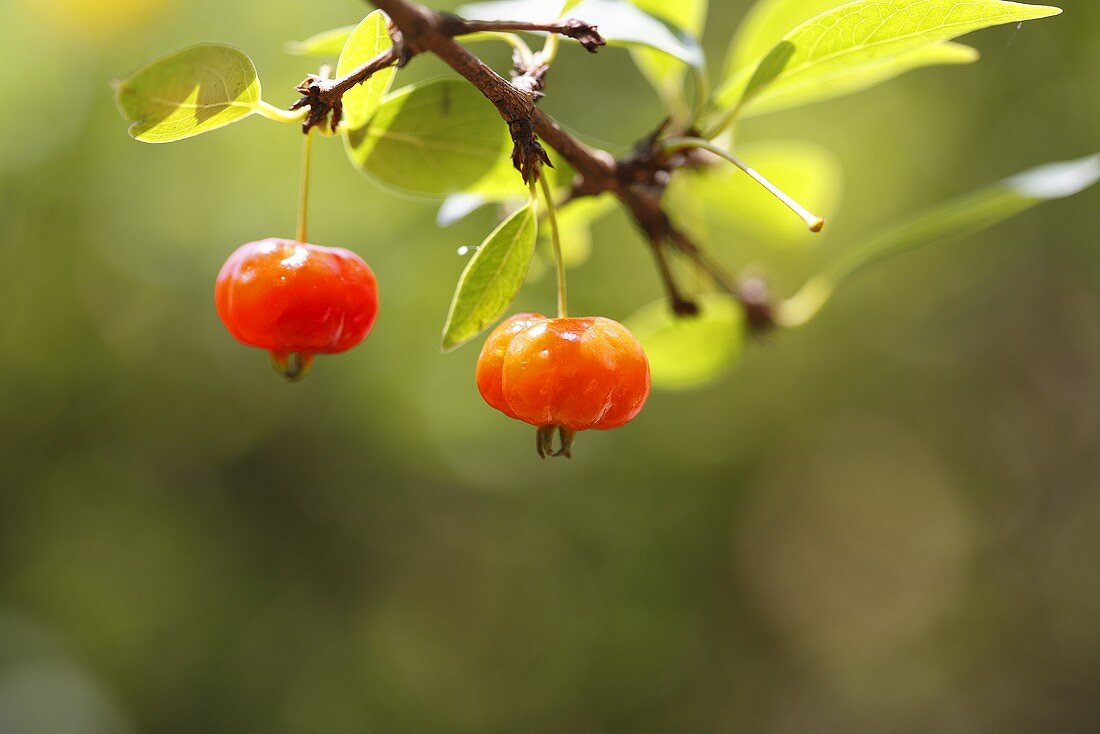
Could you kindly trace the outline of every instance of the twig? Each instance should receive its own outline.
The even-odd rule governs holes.
[[[598,27],[577,19],[563,20],[551,23],[537,23],[518,21],[490,21],[468,20],[449,13],[439,13],[442,23],[438,30],[452,38],[479,32],[514,32],[519,31],[553,33],[576,40],[587,50],[593,54],[606,44],[606,40],[599,34]]]
[[[395,46],[371,59],[352,71],[336,79],[329,79],[323,72],[322,76],[308,75],[296,88],[303,96],[292,105],[292,110],[309,106],[310,112],[303,124],[303,130],[307,135],[312,128],[318,126],[328,119],[331,128],[334,133],[342,117],[342,99],[344,94],[355,86],[362,83],[378,72],[400,62],[400,50]]]

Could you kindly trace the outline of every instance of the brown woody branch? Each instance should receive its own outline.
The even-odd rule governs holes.
[[[468,20],[449,13],[439,13],[442,20],[439,31],[453,38],[479,32],[543,32],[561,35],[577,41],[587,50],[593,54],[606,44],[606,40],[600,35],[596,26],[577,19],[570,19],[549,23],[536,23],[517,21],[488,21]]]
[[[438,12],[410,0],[370,0],[390,17],[395,47],[338,80],[307,78],[299,106],[319,104],[321,121],[330,111],[338,116],[341,94],[389,65],[404,66],[414,55],[433,53],[473,85],[495,106],[509,128],[514,145],[513,161],[526,182],[537,179],[541,166],[550,162],[540,140],[560,154],[577,173],[570,199],[612,193],[625,207],[650,244],[674,312],[680,315],[696,315],[698,307],[679,287],[669,256],[672,251],[686,258],[718,288],[735,295],[756,312],[764,327],[770,312],[766,293],[761,294],[756,283],[751,294],[671,222],[661,200],[673,170],[696,164],[690,153],[665,154],[658,142],[664,126],[640,144],[632,156],[618,161],[608,152],[590,147],[566,131],[555,119],[537,107],[546,71],[536,53],[535,68],[526,68],[521,60],[511,81],[506,79],[454,39],[458,36],[480,31],[540,31],[557,33],[575,39],[592,52],[604,42],[595,26],[574,20],[551,24],[497,21],[489,22],[469,21],[450,14]]]
[[[355,86],[362,83],[381,70],[398,63],[401,59],[399,50],[395,46],[381,53],[347,74],[336,79],[329,79],[323,76],[308,75],[296,88],[303,96],[292,105],[291,109],[298,109],[307,106],[311,109],[303,124],[303,128],[306,133],[328,119],[331,129],[335,132],[342,117],[342,99],[344,94]]]

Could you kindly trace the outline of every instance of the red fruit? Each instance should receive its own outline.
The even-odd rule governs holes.
[[[520,314],[505,321],[490,335],[479,358],[476,377],[479,391],[488,404],[509,416],[539,427],[539,455],[547,454],[554,430],[561,433],[562,448],[557,455],[569,455],[575,432],[591,429],[606,430],[622,426],[638,415],[647,400],[650,389],[650,373],[648,361],[640,344],[623,325],[605,318],[577,318],[549,319],[537,314]]]
[[[345,352],[358,344],[369,334],[377,316],[378,300],[376,279],[368,265],[355,253],[339,248],[330,248],[288,240],[272,238],[243,245],[227,259],[216,280],[215,303],[219,316],[232,335],[242,343],[270,351],[276,368],[289,379],[300,379],[308,369],[314,355]]]

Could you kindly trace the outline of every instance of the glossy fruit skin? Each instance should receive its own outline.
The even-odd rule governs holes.
[[[511,417],[539,427],[554,426],[573,431],[593,429],[608,430],[624,425],[636,417],[646,403],[650,390],[649,364],[641,345],[623,325],[604,317],[548,319],[538,314],[519,314],[503,322],[488,338],[478,361],[477,380],[479,391],[488,404]]]
[[[504,321],[490,334],[483,347],[476,369],[476,381],[480,394],[489,405],[512,418],[517,418],[516,414],[512,412],[504,396],[503,385],[503,375],[504,363],[508,348],[515,336],[529,327],[548,320],[545,316],[535,313],[521,313],[513,316]]]
[[[215,303],[219,316],[232,335],[240,342],[281,355],[295,353],[306,356],[344,352],[359,344],[369,333],[377,317],[378,307],[377,281],[370,267],[355,253],[341,248],[330,248],[283,239],[271,238],[242,245],[227,259],[216,280]]]

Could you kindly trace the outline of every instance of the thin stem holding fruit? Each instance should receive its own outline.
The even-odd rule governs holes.
[[[708,141],[700,138],[682,137],[674,137],[664,141],[664,150],[668,153],[673,153],[689,149],[701,149],[712,153],[728,161],[736,166],[762,186],[803,220],[811,232],[820,232],[825,224],[825,220],[809,211],[761,174],[731,153]]]
[[[544,198],[547,208],[547,219],[550,225],[552,245],[556,271],[557,282],[558,318],[567,318],[568,310],[566,279],[566,270],[561,246],[560,233],[556,212],[556,208],[552,192],[545,175],[539,177]]]
[[[312,128],[305,131],[304,138],[299,197],[299,204],[296,236],[297,242],[306,243],[308,238],[309,201],[310,197],[312,153]]]

